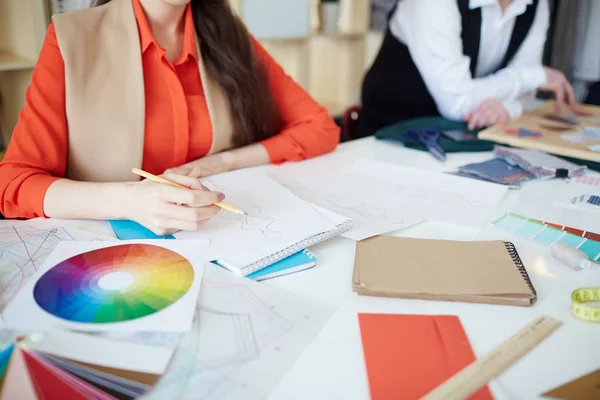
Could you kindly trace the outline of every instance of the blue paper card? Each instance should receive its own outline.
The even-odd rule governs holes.
[[[122,240],[130,240],[153,239],[175,239],[174,235],[161,236],[157,235],[148,229],[136,222],[128,220],[111,220],[110,223],[113,230],[118,238]]]

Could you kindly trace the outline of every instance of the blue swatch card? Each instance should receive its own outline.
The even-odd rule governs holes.
[[[152,239],[175,239],[174,235],[161,236],[157,235],[148,229],[136,222],[128,220],[112,220],[108,222],[110,222],[111,226],[117,237],[121,240],[129,240]]]

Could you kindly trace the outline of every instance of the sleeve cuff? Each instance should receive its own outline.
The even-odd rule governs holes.
[[[26,181],[24,181],[19,191],[24,194],[26,199],[20,208],[33,211],[36,216],[47,218],[44,211],[44,197],[50,185],[61,178],[49,175],[41,174],[30,176]]]
[[[533,91],[546,84],[547,79],[546,74],[542,66],[523,68],[521,72],[521,76],[523,81],[525,92]]]
[[[503,104],[503,105],[507,111],[510,117],[510,119],[514,119],[522,115],[523,111],[523,105],[518,101],[505,101],[501,103]]]
[[[303,150],[288,137],[281,132],[279,134],[264,140],[259,143],[266,149],[272,164],[279,164],[288,161],[296,161],[305,159],[306,157]]]

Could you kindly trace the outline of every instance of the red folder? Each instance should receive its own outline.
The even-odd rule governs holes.
[[[475,356],[458,317],[454,316],[402,315],[373,314],[359,314],[359,318],[364,354],[372,400],[404,400],[419,399],[444,382],[475,360]],[[493,398],[488,388],[484,387],[469,398],[473,400],[489,400]]]

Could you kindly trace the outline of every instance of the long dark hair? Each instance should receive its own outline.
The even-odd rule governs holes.
[[[222,87],[229,101],[234,130],[233,143],[237,147],[256,142],[272,136],[280,129],[281,122],[276,103],[270,90],[266,68],[255,55],[250,34],[243,23],[230,8],[228,0],[191,0],[191,4],[199,46],[207,72],[212,79]],[[112,0],[93,0],[92,7],[108,3]]]

